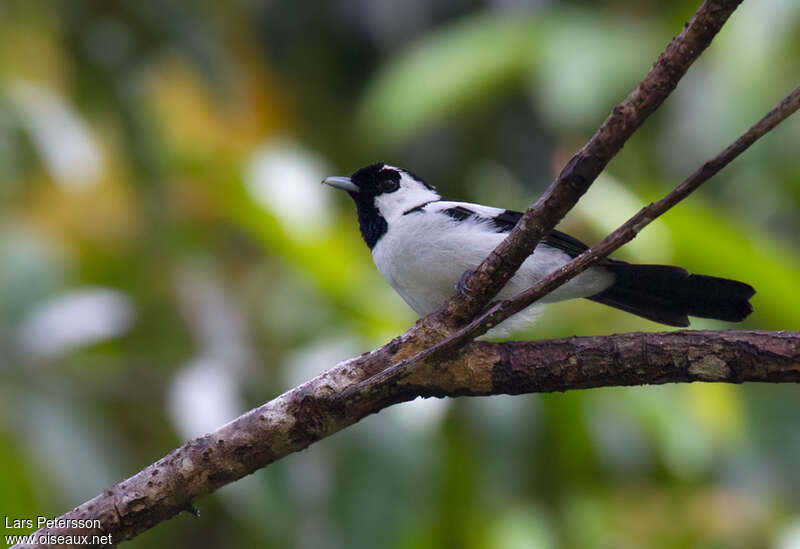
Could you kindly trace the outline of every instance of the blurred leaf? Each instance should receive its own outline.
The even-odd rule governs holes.
[[[37,510],[35,502],[33,480],[38,478],[38,473],[28,458],[20,453],[15,440],[0,431],[0,498],[5,516],[12,518],[20,518],[34,516]],[[22,533],[14,532],[4,531],[8,533]]]
[[[543,31],[553,19],[488,12],[484,12],[439,29],[420,40],[398,55],[381,69],[368,87],[358,114],[359,125],[367,135],[384,145],[396,144],[434,123],[443,116],[457,112],[507,88],[525,74],[536,57]]]
[[[713,449],[705,434],[690,413],[687,392],[687,387],[679,385],[664,385],[625,391],[629,399],[652,441],[655,450],[654,454],[658,457],[669,473],[680,479],[697,479],[707,472],[712,463]]]
[[[52,510],[67,502],[84,501],[121,478],[127,466],[123,448],[114,431],[104,418],[91,409],[66,396],[28,392],[16,395],[15,422],[18,439],[39,468],[44,472],[37,485],[41,490],[48,485],[51,498],[48,504]]]
[[[540,509],[533,507],[527,507],[508,510],[495,521],[491,526],[490,540],[489,547],[493,549],[548,549],[556,547],[555,539],[551,531],[546,517]]]
[[[663,46],[664,40],[653,26],[644,21],[618,17],[591,16],[584,11],[553,17],[546,26],[547,33],[543,41],[531,88],[540,115],[553,131],[561,133],[572,131],[592,131],[608,113],[643,77],[650,64]]]
[[[367,90],[358,115],[359,127],[383,145],[396,145],[447,116],[474,107],[523,82],[526,75],[535,74],[535,95],[540,114],[555,130],[584,129],[596,123],[643,74],[661,42],[657,33],[643,22],[624,24],[624,33],[619,18],[588,17],[558,10],[528,15],[488,12],[456,22],[421,39],[399,54],[376,75]],[[630,42],[636,42],[641,47],[631,48]]]
[[[744,430],[745,412],[741,400],[740,393],[735,386],[720,384],[692,384],[687,389],[687,393],[693,414],[711,439],[723,443],[730,442],[743,435]]]

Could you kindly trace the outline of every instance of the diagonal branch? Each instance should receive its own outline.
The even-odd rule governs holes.
[[[548,189],[523,216],[509,235],[468,277],[466,284],[471,290],[468,295],[451,298],[442,310],[441,318],[450,326],[460,326],[472,320],[506,284],[544,236],[548,234],[576,203],[624,144],[675,88],[692,63],[700,56],[742,0],[706,0],[679,34],[669,44],[640,83],[610,114],[593,136],[571,159]]]
[[[110,535],[115,544],[131,538],[185,510],[192,511],[196,499],[305,447],[393,404],[424,396],[451,396],[538,393],[581,388],[702,381],[737,383],[749,381],[800,383],[800,332],[716,331],[681,331],[660,333],[641,333],[522,342],[498,343],[476,342],[469,344],[464,353],[441,368],[418,370],[386,395],[371,394],[345,410],[336,397],[353,382],[370,376],[370,360],[381,360],[377,355],[346,361],[206,435],[193,440],[139,472],[58,518],[64,526],[40,529],[36,536]]]
[[[800,87],[798,87],[759,121],[752,126],[735,141],[712,159],[708,161],[663,198],[643,208],[621,226],[598,243],[512,299],[498,302],[468,324],[443,340],[393,365],[372,377],[354,386],[342,395],[343,401],[348,401],[359,392],[376,390],[382,386],[395,382],[421,366],[425,362],[432,362],[462,347],[467,343],[513,315],[521,311],[601,260],[634,238],[647,225],[681,201],[720,171],[764,135],[800,108]]]

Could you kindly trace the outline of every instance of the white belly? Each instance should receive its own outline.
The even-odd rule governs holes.
[[[422,317],[438,309],[455,291],[454,287],[464,272],[475,268],[507,235],[495,233],[481,221],[456,223],[445,215],[408,215],[394,221],[373,249],[373,259],[379,271],[403,299]],[[571,259],[567,254],[554,248],[540,245],[498,295],[500,299],[510,299]],[[613,275],[604,269],[590,269],[546,297],[541,302],[550,302],[593,295],[613,284]],[[541,305],[534,305],[509,319],[491,331],[489,337],[500,336],[532,322],[541,310]]]

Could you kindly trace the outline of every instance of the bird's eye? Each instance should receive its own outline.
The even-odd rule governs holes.
[[[398,190],[400,185],[398,181],[391,179],[387,179],[382,181],[380,186],[383,193],[390,193]]]

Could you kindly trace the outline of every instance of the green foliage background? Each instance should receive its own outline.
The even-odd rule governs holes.
[[[0,515],[14,519],[61,513],[153,461],[188,438],[205,432],[350,356],[371,349],[411,326],[415,316],[377,274],[358,232],[348,198],[317,184],[324,175],[345,174],[380,159],[422,174],[448,197],[519,209],[531,202],[622,96],[629,91],[696,7],[695,2],[496,0],[166,1],[0,0]],[[417,401],[392,408],[198,502],[202,517],[181,516],[137,538],[129,547],[466,548],[800,548],[800,409],[796,387],[697,385],[595,390],[543,396]],[[800,3],[780,0],[746,1],[666,104],[629,143],[562,227],[592,243],[722,148],[798,83]],[[741,279],[756,286],[755,311],[742,328],[800,330],[800,162],[800,118],[778,128],[694,197],[656,223],[618,255],[642,262],[672,262],[700,272]],[[523,338],[536,338],[664,329],[658,325],[588,302],[553,305]],[[693,328],[726,329],[734,326],[696,319]]]

